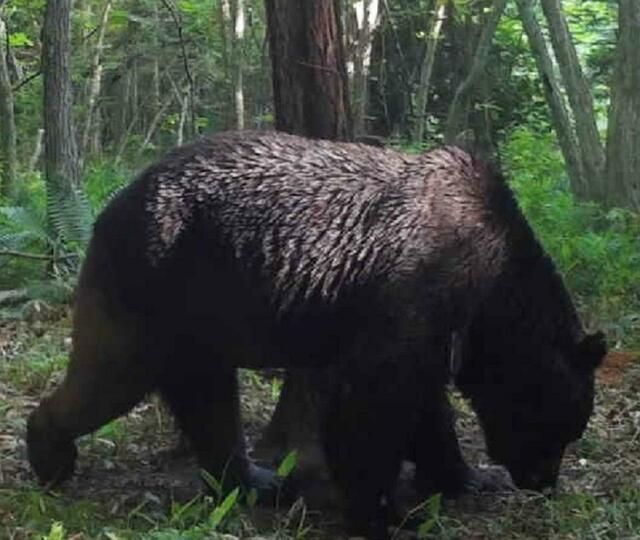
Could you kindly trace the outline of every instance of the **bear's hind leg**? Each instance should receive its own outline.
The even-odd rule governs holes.
[[[51,485],[61,482],[72,474],[77,453],[74,439],[95,430],[106,423],[124,414],[137,404],[153,386],[153,377],[136,356],[140,346],[135,341],[135,325],[113,315],[102,309],[101,296],[81,290],[78,299],[74,326],[73,351],[64,381],[51,396],[46,397],[35,411],[30,415],[27,426],[28,459],[41,482]]]
[[[188,364],[176,373],[171,373],[161,380],[160,391],[175,416],[180,427],[189,440],[196,454],[200,466],[217,480],[223,482],[226,488],[240,485],[246,488],[268,491],[275,487],[275,474],[251,463],[247,456],[240,418],[239,395],[237,378],[235,368],[223,366],[214,371],[209,369],[197,369],[197,356],[189,358]],[[183,351],[187,356],[194,351]]]

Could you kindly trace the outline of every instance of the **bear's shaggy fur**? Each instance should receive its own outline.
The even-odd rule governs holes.
[[[64,383],[29,417],[27,454],[39,478],[46,482],[61,481],[72,472],[76,454],[74,439],[129,411],[148,392],[158,390],[165,397],[192,444],[202,467],[218,477],[250,486],[269,484],[270,476],[247,460],[239,419],[236,367],[278,366],[337,369],[340,376],[323,415],[323,439],[330,468],[345,495],[352,532],[385,538],[387,514],[400,462],[409,444],[414,445],[419,485],[426,491],[454,486],[465,476],[446,401],[445,384],[450,377],[447,352],[452,331],[466,337],[465,356],[457,381],[480,414],[492,454],[508,466],[521,486],[553,483],[565,444],[580,435],[593,407],[593,372],[603,353],[600,336],[586,338],[561,281],[520,212],[505,181],[458,148],[441,148],[416,157],[362,145],[325,142],[274,133],[218,135],[179,149],[143,173],[110,203],[97,221],[77,290],[71,360]]]

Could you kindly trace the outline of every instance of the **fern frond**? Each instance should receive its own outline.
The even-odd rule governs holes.
[[[89,200],[83,190],[73,190],[64,195],[57,193],[47,194],[47,208],[49,219],[57,236],[70,247],[81,250],[85,248],[90,238],[94,218]]]

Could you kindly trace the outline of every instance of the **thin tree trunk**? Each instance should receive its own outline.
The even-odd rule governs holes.
[[[29,171],[34,171],[37,167],[39,162],[42,155],[43,149],[44,129],[40,128],[37,133],[36,139],[33,152],[29,161]]]
[[[0,17],[0,195],[9,196],[13,193],[16,187],[17,163],[16,146],[17,136],[15,120],[13,95],[7,59],[7,34],[4,20]]]
[[[448,112],[445,131],[445,141],[453,144],[459,134],[464,131],[467,121],[468,110],[465,104],[469,99],[475,86],[483,75],[491,50],[496,29],[508,0],[494,0],[491,10],[481,34],[479,40],[470,70],[467,76],[456,90],[454,97]]]
[[[229,112],[235,110],[235,104],[229,91],[231,85],[231,52],[233,49],[233,22],[230,3],[230,0],[219,0],[219,33],[221,37],[222,47],[221,46],[224,78],[224,104],[222,112],[223,126],[227,129],[231,124],[231,120]]]
[[[144,150],[149,146],[150,142],[167,110],[176,97],[172,95],[167,98],[155,115],[147,129],[143,142],[138,150],[138,154],[141,155]],[[122,151],[119,151],[118,155],[122,155]]]
[[[102,152],[103,120],[101,107],[97,107],[94,113],[93,126],[91,131],[91,135],[89,143],[89,153],[93,156],[99,158]]]
[[[72,98],[70,68],[70,44],[71,26],[70,22],[71,0],[47,0],[42,35],[43,40],[42,59],[44,86],[44,117],[45,177],[48,193],[58,196],[77,187],[79,178],[77,151],[72,115]]]
[[[339,16],[339,3],[335,0],[316,0],[312,2],[301,2],[297,0],[266,0],[267,18],[272,65],[276,129],[283,131],[321,138],[334,139],[351,139],[351,132],[344,51]]]
[[[416,97],[416,121],[413,138],[415,142],[421,143],[424,137],[426,110],[428,95],[436,52],[440,37],[441,30],[446,17],[447,0],[436,0],[435,11],[428,29],[428,35],[424,54],[420,69],[420,80],[418,90]]]
[[[101,58],[110,9],[112,4],[111,0],[107,0],[103,10],[99,25],[98,36],[91,64],[92,68],[92,75],[89,90],[86,119],[83,133],[81,149],[81,163],[86,162],[93,120],[95,114],[97,101],[101,91],[102,75],[103,70]]]
[[[120,94],[118,102],[120,113],[118,116],[118,123],[117,136],[116,138],[119,142],[118,146],[122,146],[122,141],[123,137],[128,136],[130,124],[129,114],[129,89],[131,85],[131,73],[129,68],[127,66],[129,61],[124,61],[122,69],[126,71],[122,76],[121,81],[123,81],[119,84]],[[117,106],[114,111],[116,114],[119,108]],[[137,115],[135,115],[134,119],[137,119]]]
[[[534,0],[518,0],[518,8],[529,43],[541,79],[544,95],[551,113],[551,118],[565,162],[572,190],[576,194],[584,194],[587,188],[583,172],[580,151],[566,106],[560,83],[557,79],[550,54],[541,28],[536,18],[534,8]]]
[[[567,93],[574,119],[577,138],[579,142],[584,178],[588,180],[587,192],[578,195],[604,200],[604,183],[605,152],[598,131],[592,97],[588,83],[582,71],[576,49],[572,41],[568,25],[562,7],[561,0],[541,0],[542,8],[549,25],[549,32],[555,55]]]
[[[234,81],[233,85],[234,91],[234,99],[236,118],[236,128],[239,130],[245,130],[244,93],[243,75],[244,49],[245,23],[245,17],[244,0],[236,0],[236,7],[233,44],[234,48]]]
[[[153,98],[152,111],[157,111],[160,106],[161,102],[160,73],[160,59],[159,40],[156,32],[153,32],[154,48],[153,56],[152,79]],[[156,29],[160,32],[160,22],[158,4],[157,0],[153,1],[153,18]]]
[[[131,67],[131,77],[130,94],[128,102],[129,104],[131,116],[134,116],[140,110],[139,95],[139,69],[138,60],[134,58]],[[144,130],[144,116],[140,115],[141,122],[140,123],[140,128]]]
[[[176,142],[177,146],[181,146],[184,141],[184,135],[185,125],[188,117],[189,109],[189,94],[188,90],[183,92],[181,99],[181,111],[179,119],[177,135],[177,140]]]
[[[356,30],[355,40],[356,44],[353,61],[354,68],[353,79],[352,105],[353,117],[353,130],[355,135],[359,136],[365,134],[365,121],[368,98],[368,78],[371,59],[372,37],[378,21],[379,0],[360,0],[353,5],[356,13]]]
[[[613,77],[607,141],[607,158],[606,167],[607,189],[607,201],[611,204],[624,206],[640,212],[640,35],[640,3],[636,0],[619,0],[619,25],[618,40]]]
[[[10,77],[13,83],[24,80],[24,73],[22,67],[17,59],[14,54],[12,49],[10,48],[8,52],[7,62],[9,67]]]

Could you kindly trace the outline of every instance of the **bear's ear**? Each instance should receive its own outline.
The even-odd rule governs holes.
[[[588,334],[577,344],[577,355],[575,361],[576,367],[587,368],[594,370],[600,366],[604,359],[607,353],[607,345],[604,333],[600,332]]]

